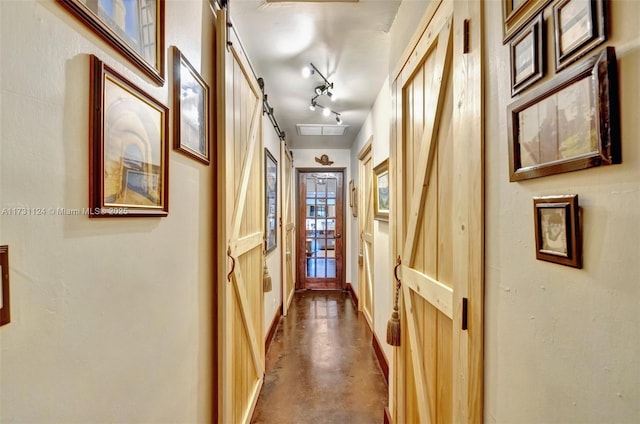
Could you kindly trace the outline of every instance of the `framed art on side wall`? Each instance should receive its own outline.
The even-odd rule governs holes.
[[[389,186],[390,182],[389,175],[389,161],[388,158],[374,168],[374,177],[373,181],[374,189],[374,219],[382,221],[388,221],[389,219],[390,206],[389,199]]]
[[[172,46],[173,78],[173,120],[174,148],[187,155],[208,165],[210,161],[209,122],[209,87],[200,75],[183,55],[177,47]]]
[[[277,170],[277,162],[269,150],[265,148],[264,153],[265,151],[265,236],[266,244],[265,248],[267,253],[276,248],[277,244]]]
[[[62,6],[68,10],[89,28],[141,70],[153,81],[159,85],[163,85],[164,79],[164,0],[57,0]]]
[[[541,13],[529,24],[513,39],[509,43],[510,55],[512,96],[520,92],[533,84],[539,80],[544,76],[545,65],[542,47],[544,44],[544,21]]]
[[[581,234],[579,222],[579,216],[578,195],[564,195],[560,196],[534,197],[534,221],[537,259],[578,268],[582,268]]]
[[[167,145],[168,123],[168,108],[159,102],[92,55],[90,59],[91,103],[90,121],[90,217],[137,216],[166,216],[168,212],[168,149]]]
[[[552,0],[501,0],[503,8],[503,34],[504,32],[503,44],[505,44],[511,40],[518,32],[522,28],[539,12]]]
[[[594,167],[620,163],[621,159],[616,58],[613,47],[608,47],[602,53],[587,59],[532,91],[508,106],[510,169],[510,181],[517,181]]]

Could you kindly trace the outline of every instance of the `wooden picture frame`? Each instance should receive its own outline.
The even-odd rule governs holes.
[[[168,177],[169,155],[167,144],[168,124],[168,108],[126,79],[95,56],[90,55],[90,79],[91,83],[90,98],[90,164],[89,168],[90,196],[90,217],[154,216],[159,217],[168,215]]]
[[[277,170],[277,161],[267,148],[264,149],[265,155],[265,249],[267,253],[276,248],[277,244]]]
[[[123,7],[118,9],[115,0],[57,0],[59,4],[70,12],[90,29],[133,64],[160,87],[164,82],[164,0],[132,0],[118,3]]]
[[[607,39],[607,20],[605,0],[559,0],[553,7],[554,34],[555,44],[555,67],[557,72],[564,68],[601,44]]]
[[[389,168],[389,159],[387,158],[374,168],[373,188],[374,190],[374,219],[382,221],[389,221],[390,206],[389,199],[390,201],[389,192],[390,183]]]
[[[0,326],[8,324],[11,320],[10,307],[10,298],[9,275],[9,249],[7,245],[2,245],[0,248],[0,276],[1,280],[0,289]]]
[[[545,55],[543,55],[544,35],[544,22],[542,13],[540,13],[515,36],[509,43],[511,71],[510,70],[511,82],[511,95],[513,96],[522,91],[541,79],[544,75],[545,71]]]
[[[594,167],[621,163],[621,155],[616,56],[613,47],[608,47],[599,54],[585,60],[567,72],[559,75],[508,106],[508,122],[510,181],[517,181]]]
[[[350,180],[348,184],[349,198],[349,205],[351,209],[353,218],[357,217],[357,188],[355,185],[353,180]]]
[[[581,234],[579,220],[579,214],[578,195],[569,195],[538,197],[534,197],[534,220],[536,247],[536,259],[560,264],[577,268],[582,268],[582,257]]]
[[[209,116],[209,88],[204,80],[177,47],[171,46],[173,70],[173,134],[174,148],[182,153],[207,165],[210,163]]]
[[[503,40],[503,44],[505,44],[511,40],[521,29],[548,4],[552,0],[501,0],[503,8],[503,29],[504,35]]]

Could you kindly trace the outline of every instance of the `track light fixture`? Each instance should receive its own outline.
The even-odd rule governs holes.
[[[340,125],[343,123],[339,113],[332,110],[322,105],[317,103],[317,98],[322,95],[329,97],[332,102],[336,100],[337,96],[330,91],[334,86],[311,62],[309,66],[302,69],[302,73],[303,77],[307,78],[316,73],[321,77],[324,83],[315,87],[314,89],[315,95],[311,100],[309,106],[309,110],[314,111],[318,108],[322,109],[323,116],[329,116],[333,113],[336,117],[336,122]]]

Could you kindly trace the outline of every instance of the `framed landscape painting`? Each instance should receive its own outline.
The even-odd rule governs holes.
[[[91,98],[90,125],[90,217],[136,216],[166,216],[168,212],[168,150],[167,145],[168,123],[168,108],[126,79],[92,54],[90,61]]]

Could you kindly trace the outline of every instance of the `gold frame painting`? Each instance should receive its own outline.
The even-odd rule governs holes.
[[[168,178],[169,150],[167,146],[168,122],[168,108],[118,73],[95,56],[90,55],[91,98],[90,125],[90,217],[128,217],[166,216],[168,212]]]
[[[373,188],[374,202],[374,219],[382,221],[389,221],[390,207],[390,195],[389,190],[390,186],[389,163],[389,159],[387,158],[374,168]]]

